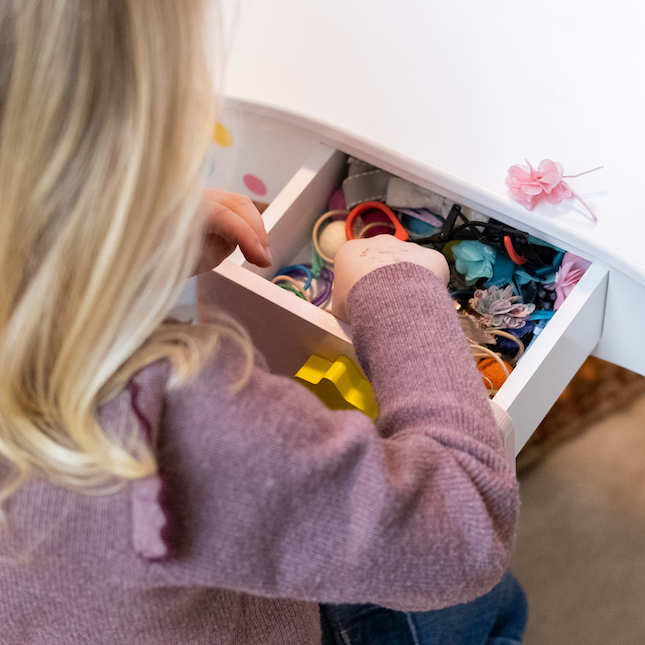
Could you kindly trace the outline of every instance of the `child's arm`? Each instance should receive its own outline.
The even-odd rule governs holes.
[[[467,601],[489,590],[501,578],[509,559],[519,501],[515,476],[504,460],[501,438],[495,427],[484,390],[444,284],[427,269],[405,262],[370,272],[353,287],[347,300],[357,353],[372,381],[381,411],[376,428],[361,412],[330,412],[311,393],[293,381],[256,369],[245,388],[230,399],[225,392],[225,378],[239,367],[241,353],[226,344],[195,386],[168,394],[164,430],[171,512],[180,527],[177,559],[164,565],[167,573],[185,580],[187,570],[193,583],[227,588],[258,595],[326,602],[375,603],[404,610],[427,610]]]

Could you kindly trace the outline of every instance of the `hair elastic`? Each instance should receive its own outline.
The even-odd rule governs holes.
[[[326,267],[322,267],[320,274],[314,282],[311,263],[303,263],[305,264],[291,265],[280,269],[280,271],[271,281],[275,284],[295,293],[307,301],[316,306],[321,307],[325,305],[331,297],[333,281],[333,272]],[[291,276],[292,273],[301,273],[305,275],[305,283],[304,286]],[[306,292],[312,289],[313,284],[317,284],[317,291],[314,296]],[[319,283],[322,283],[322,287],[318,287]]]
[[[514,264],[519,265],[525,264],[527,261],[527,259],[516,252],[513,246],[510,236],[506,235],[503,239],[504,246],[509,257],[513,262]]]
[[[328,302],[332,294],[333,278],[333,273],[325,267],[321,272],[321,276],[320,277],[324,283],[323,287],[311,300],[312,304],[322,307]]]
[[[387,227],[393,230],[396,230],[393,224],[389,222],[383,222],[379,221],[377,222],[372,222],[365,225],[358,234],[357,239],[363,239],[366,237],[366,233],[370,230],[380,227]]]
[[[510,374],[508,368],[500,356],[488,348],[468,339],[473,357],[478,358],[492,358],[498,362],[503,371],[506,379]]]
[[[277,285],[277,286],[295,295],[302,300],[306,301],[303,292],[299,289],[292,285],[287,283],[281,283]]]
[[[407,232],[396,217],[393,211],[387,206],[381,202],[376,201],[362,202],[352,210],[346,220],[345,229],[346,236],[348,240],[355,239],[353,232],[354,224],[360,215],[370,210],[379,210],[383,212],[393,224],[395,229],[394,237],[403,241],[406,241],[410,238]]]
[[[304,288],[306,290],[310,288],[313,276],[312,277],[311,265],[300,264],[296,265],[291,265],[281,268],[277,275],[290,275],[293,273],[304,273],[306,278]]]
[[[513,367],[525,351],[525,346],[521,339],[508,332],[503,331],[498,329],[488,328],[487,331],[491,334],[504,337],[509,339],[515,342],[518,346],[518,350],[517,354],[513,358],[508,361]]]
[[[489,396],[489,397],[494,396],[497,392],[497,391],[494,386],[492,381],[487,375],[482,372],[481,374],[482,378],[486,381],[485,386],[488,392]]]
[[[349,211],[341,209],[329,211],[319,217],[314,226],[312,234],[312,239],[314,247],[319,256],[326,262],[333,265],[334,263],[334,259],[329,257],[321,251],[319,243],[319,231],[323,223],[324,223],[329,219],[341,219],[341,215],[344,219],[349,215]]]
[[[507,379],[499,364],[492,357],[483,357],[477,361],[477,367],[488,390],[489,396],[494,396],[503,386]],[[509,372],[512,368],[508,366]]]
[[[333,277],[333,272],[326,267],[323,267],[317,279],[323,283],[322,287],[317,293],[311,297],[311,303],[319,307],[323,307],[332,295]],[[301,265],[307,268],[311,268],[313,266],[309,263]]]
[[[282,287],[281,283],[287,283],[298,290],[298,291],[307,302],[311,302],[309,295],[305,292],[302,286],[295,279],[288,275],[277,275],[270,281],[278,286]]]

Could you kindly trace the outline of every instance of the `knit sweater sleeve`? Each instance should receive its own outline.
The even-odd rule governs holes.
[[[168,392],[162,424],[161,463],[168,479],[170,513],[175,521],[175,558],[160,567],[172,582],[222,587],[261,596],[339,603],[374,603],[396,609],[414,611],[433,609],[468,601],[489,590],[500,579],[508,563],[518,506],[516,477],[504,459],[502,441],[494,423],[483,386],[460,329],[454,307],[444,287],[430,271],[407,263],[382,268],[361,279],[350,292],[348,303],[357,355],[372,384],[381,411],[376,425],[359,412],[329,411],[315,396],[291,379],[273,376],[257,365],[246,385],[233,395],[225,383],[239,367],[240,353],[226,343],[193,386]]]

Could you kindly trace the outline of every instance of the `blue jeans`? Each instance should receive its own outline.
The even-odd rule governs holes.
[[[511,573],[507,572],[500,583],[488,593],[470,602],[434,611],[408,613],[391,610],[374,605],[321,605],[320,609],[323,634],[322,645],[516,645],[521,642],[527,619],[527,602],[522,588]]]

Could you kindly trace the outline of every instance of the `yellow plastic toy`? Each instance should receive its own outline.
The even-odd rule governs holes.
[[[340,356],[334,362],[313,354],[297,373],[295,378],[318,396],[327,407],[334,410],[345,409],[355,409],[361,411],[374,421],[378,415],[378,407],[375,401],[371,385],[368,380],[364,378],[352,361],[344,356]]]

